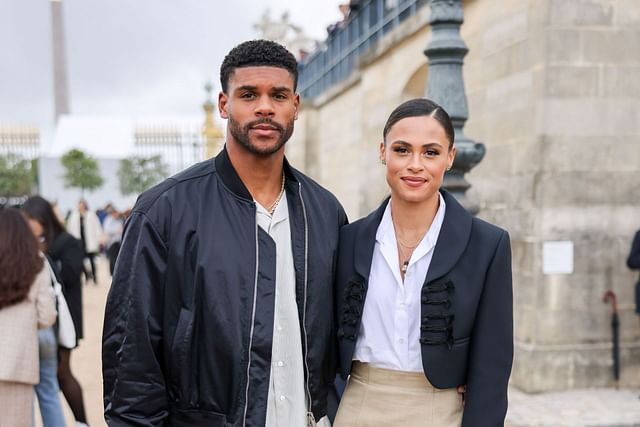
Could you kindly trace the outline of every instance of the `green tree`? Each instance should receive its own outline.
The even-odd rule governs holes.
[[[22,196],[29,195],[35,183],[34,174],[32,167],[32,163],[18,155],[11,153],[0,156],[0,196]]]
[[[140,157],[136,156],[129,158],[122,159],[119,166],[118,175],[120,186],[120,190],[123,195],[138,194],[144,191],[168,176],[168,166],[162,160],[160,155],[156,155],[151,157]]]
[[[35,187],[39,188],[39,178],[38,174],[39,166],[39,158],[35,158],[30,161],[31,172],[30,170],[32,182]]]
[[[89,156],[79,149],[71,149],[62,156],[61,161],[65,169],[64,182],[66,188],[80,188],[83,197],[85,190],[94,190],[101,187],[104,181],[100,173],[98,165],[96,160]]]

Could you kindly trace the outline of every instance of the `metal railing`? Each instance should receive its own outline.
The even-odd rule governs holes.
[[[350,14],[348,20],[342,25],[338,24],[336,28],[318,48],[300,63],[299,80],[299,91],[305,98],[315,98],[337,83],[346,79],[357,65],[358,58],[366,52],[375,47],[387,33],[411,16],[415,15],[420,8],[429,3],[429,0],[367,0],[362,2],[358,10]]]
[[[26,159],[30,159],[37,158],[40,154],[41,147],[40,144],[40,134],[37,128],[29,126],[0,126],[0,155],[5,155],[14,154]]]
[[[148,158],[159,154],[167,165],[171,174],[175,173],[197,162],[204,160],[204,141],[200,127],[191,126],[165,125],[137,125],[134,132],[134,155]]]

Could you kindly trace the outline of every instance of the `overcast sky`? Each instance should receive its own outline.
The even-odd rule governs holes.
[[[207,80],[213,81],[216,93],[219,89],[218,76],[219,66],[226,52],[239,42],[258,37],[253,27],[268,7],[272,18],[280,17],[284,10],[290,11],[290,21],[304,28],[307,34],[317,39],[324,39],[326,26],[339,19],[338,0],[305,1],[297,0],[126,0],[63,0],[70,93],[71,112],[75,114],[114,115],[130,117],[149,116],[199,115],[205,95],[203,86]],[[31,124],[39,126],[45,131],[53,125],[53,99],[50,0],[0,0],[0,124]]]

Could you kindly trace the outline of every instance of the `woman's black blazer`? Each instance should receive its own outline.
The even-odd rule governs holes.
[[[421,291],[421,331],[420,336],[423,370],[430,383],[437,388],[449,388],[466,384],[463,426],[503,426],[507,408],[507,386],[513,360],[513,318],[511,256],[509,235],[506,231],[472,216],[447,191],[441,191],[446,203],[445,218],[434,251],[433,257]],[[345,380],[349,374],[366,295],[377,229],[389,199],[367,217],[341,228],[335,287],[340,373]]]

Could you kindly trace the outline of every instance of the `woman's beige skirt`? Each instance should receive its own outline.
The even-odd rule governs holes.
[[[431,385],[422,372],[406,372],[372,367],[367,364],[353,361],[351,374],[337,412],[334,427],[414,426],[427,427],[460,427],[462,419],[462,396],[454,389],[436,389]]]
[[[0,427],[31,427],[33,420],[33,393],[34,395],[33,385],[29,384],[12,382],[0,381]]]

